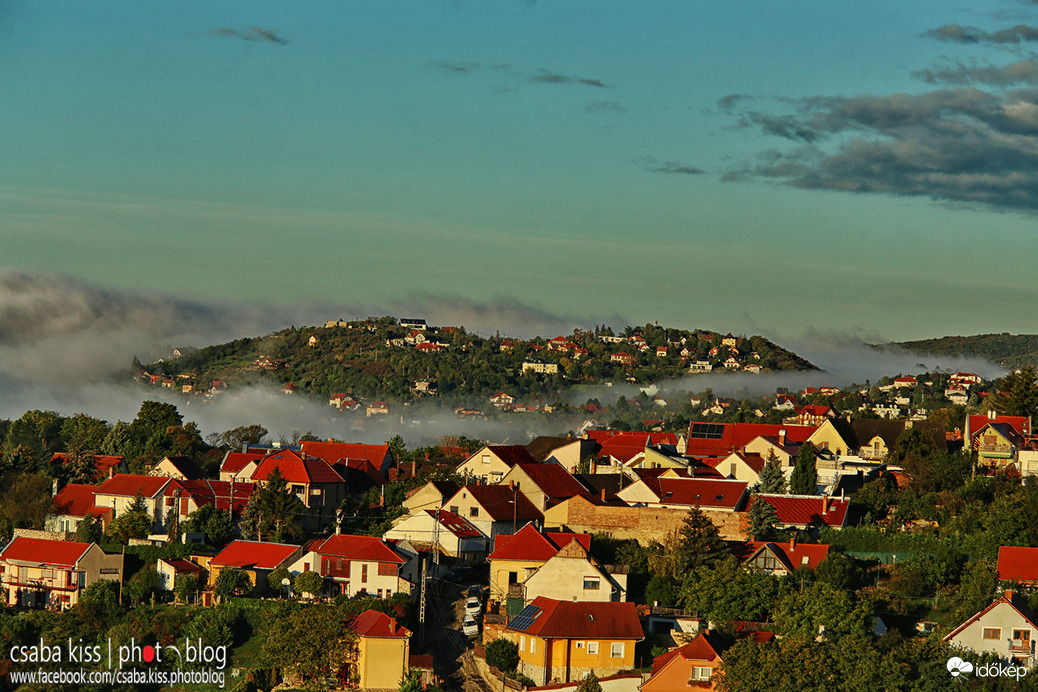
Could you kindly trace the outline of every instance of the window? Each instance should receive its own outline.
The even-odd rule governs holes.
[[[987,640],[997,640],[1001,638],[1001,632],[1000,628],[983,628],[982,639]]]
[[[577,641],[576,640],[575,645],[577,649],[584,649],[584,641]]]
[[[514,584],[518,583],[518,577],[517,572],[511,570],[508,574],[508,584]]]
[[[611,658],[623,658],[624,654],[624,646],[625,646],[623,642],[615,642],[611,644]]]
[[[590,655],[597,655],[599,648],[599,643],[596,641],[587,641],[587,653]]]
[[[708,667],[701,667],[697,666],[693,668],[691,681],[706,681],[710,679],[712,674],[712,669]]]
[[[303,485],[291,485],[291,493],[299,495],[304,494],[305,488]]]
[[[454,514],[459,514],[459,506],[450,506],[450,512]]]
[[[600,587],[600,579],[596,577],[585,577],[583,580],[583,590],[598,590]]]
[[[530,652],[531,654],[536,653],[536,639],[532,637],[531,636],[530,643]]]
[[[489,464],[491,458],[489,454],[484,454],[481,459],[483,464]]]
[[[470,510],[470,517],[478,517],[479,515],[479,508],[477,507],[471,507]]]
[[[378,589],[377,592],[377,596],[378,598],[382,598],[383,596],[383,589]]]
[[[519,648],[520,652],[525,652],[525,644],[526,640],[525,636],[520,635],[520,639],[519,644]]]
[[[361,567],[361,583],[367,583],[368,571],[368,565],[364,563]]]

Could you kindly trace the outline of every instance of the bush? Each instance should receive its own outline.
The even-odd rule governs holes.
[[[486,646],[486,661],[488,665],[495,667],[504,672],[514,672],[518,666],[519,660],[518,648],[515,643],[504,639],[495,639]]]

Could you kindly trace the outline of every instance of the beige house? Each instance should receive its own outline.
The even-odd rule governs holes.
[[[164,491],[172,478],[129,474],[117,474],[99,486],[95,492],[95,505],[103,507],[112,507],[116,519],[126,511],[140,493],[148,508],[148,512],[154,521],[153,532],[162,531],[165,523],[165,510]]]
[[[604,601],[612,602],[627,601],[628,568],[620,566],[603,566],[589,556],[588,552],[578,541],[570,541],[522,583],[523,599],[527,603],[540,596],[557,600]]]
[[[424,485],[409,491],[403,505],[410,515],[425,510],[438,510],[444,507],[448,499],[460,488],[459,484],[453,481],[429,481]]]
[[[495,485],[467,485],[460,488],[446,500],[445,509],[464,518],[490,540],[500,534],[513,534],[521,527],[530,522],[543,525],[544,515],[515,487],[503,483]]]
[[[501,602],[510,599],[523,600],[522,584],[571,542],[577,542],[586,555],[590,547],[590,534],[540,532],[532,524],[524,527],[514,535],[498,535],[494,544],[494,551],[486,557],[490,564],[490,599]]]
[[[477,480],[484,483],[499,483],[514,465],[520,463],[535,463],[534,459],[523,445],[487,445],[473,454],[458,466],[456,472],[458,476]]]
[[[1038,620],[1021,596],[1007,589],[1002,596],[982,611],[974,615],[943,638],[950,646],[977,652],[988,652],[1029,669],[1035,664],[1035,643],[1038,639]]]
[[[99,579],[122,582],[123,558],[122,554],[106,555],[96,543],[48,540],[18,536],[0,554],[0,567],[2,571],[2,584],[7,604],[62,609],[76,605],[83,590]]]
[[[411,632],[398,624],[394,618],[374,610],[368,610],[356,617],[348,627],[357,635],[357,655],[350,672],[357,681],[358,688],[362,690],[397,690],[409,667],[409,640]]]

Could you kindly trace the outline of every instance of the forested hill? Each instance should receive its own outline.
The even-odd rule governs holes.
[[[1007,333],[969,336],[950,336],[939,338],[915,341],[902,342],[897,345],[918,353],[951,356],[974,357],[983,358],[995,364],[1010,368],[1020,367],[1024,365],[1038,365],[1038,335],[1014,335]]]
[[[733,336],[710,331],[669,329],[652,324],[616,332],[604,326],[559,337],[524,340],[497,336],[484,338],[457,327],[415,328],[390,317],[354,322],[331,322],[323,327],[290,328],[262,337],[245,339],[176,354],[170,359],[136,367],[136,376],[143,382],[198,394],[260,382],[292,386],[305,393],[329,398],[341,392],[358,398],[406,401],[430,395],[423,390],[432,389],[440,398],[461,403],[474,396],[487,397],[502,391],[513,397],[539,395],[551,400],[573,385],[612,382],[649,383],[688,374],[693,363],[717,371],[761,372],[816,369],[810,362],[760,336]]]

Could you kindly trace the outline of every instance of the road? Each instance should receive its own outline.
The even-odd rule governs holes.
[[[436,674],[443,680],[443,687],[448,690],[462,690],[466,692],[493,692],[479,673],[472,658],[472,643],[461,630],[467,584],[459,584],[437,579],[429,581],[424,649],[433,655]]]

